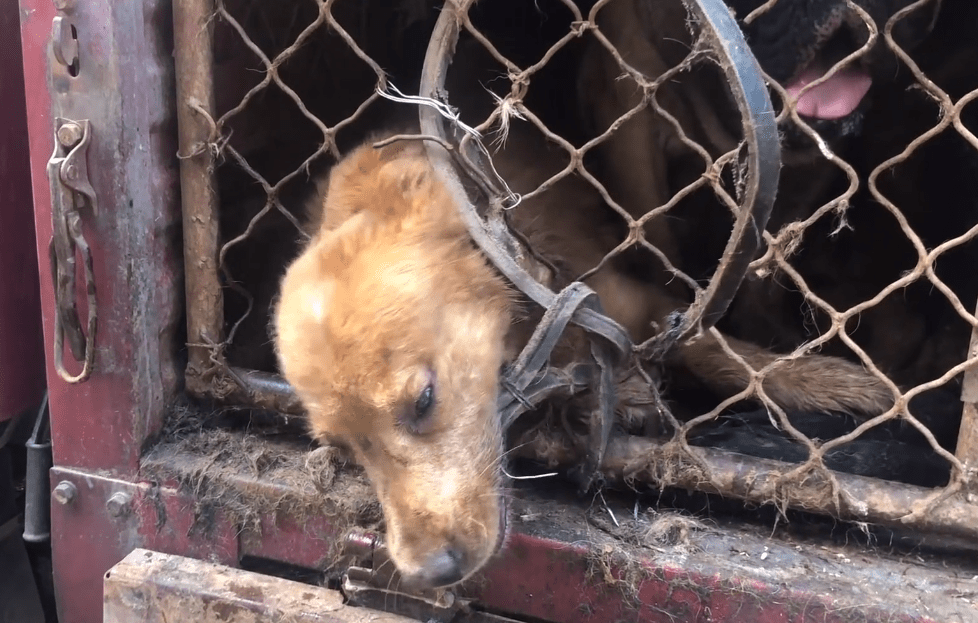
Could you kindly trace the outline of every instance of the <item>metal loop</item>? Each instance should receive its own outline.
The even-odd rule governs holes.
[[[725,313],[762,241],[762,235],[773,206],[780,169],[780,144],[772,105],[759,66],[730,12],[721,0],[683,0],[704,29],[704,41],[711,46],[726,77],[742,117],[747,154],[741,206],[720,267],[707,288],[700,292],[693,304],[672,323],[674,327],[666,341],[673,343],[712,326]],[[460,148],[449,153],[436,142],[426,142],[426,148],[453,194],[470,235],[499,271],[532,300],[547,310],[546,319],[556,305],[564,309],[567,301],[535,278],[524,268],[531,254],[508,228],[499,209],[490,209],[483,218],[472,204],[452,165],[462,158],[461,171],[474,178],[491,206],[498,202],[506,181],[495,184],[491,174],[495,172],[478,140],[468,136],[458,137],[458,128],[433,109],[422,105],[419,109],[421,133],[452,144],[456,138]],[[592,342],[592,354],[601,369],[594,382],[601,406],[592,425],[585,471],[594,474],[600,465],[612,428],[616,402],[610,346],[621,355],[634,356],[634,345],[624,328],[596,308],[580,305],[568,319],[595,336],[600,336],[606,343]],[[451,10],[441,13],[427,48],[420,87],[420,98],[439,101],[462,26]],[[500,405],[505,426],[511,424],[523,406],[507,386],[512,385],[520,392],[533,380],[541,380],[538,370],[528,366],[525,349],[504,382]],[[542,322],[533,338],[553,328]],[[474,163],[483,175],[473,175],[467,170]],[[532,350],[549,358],[550,350]],[[591,476],[585,473],[583,485],[591,484]],[[524,386],[512,381],[523,374]],[[539,349],[533,339],[526,349]],[[668,344],[660,344],[662,353],[668,350]]]
[[[723,254],[724,258],[707,287],[685,312],[679,339],[710,328],[723,316],[745,277],[750,263],[762,245],[762,238],[776,198],[781,166],[780,142],[773,105],[760,67],[727,5],[721,0],[683,0],[688,10],[698,21],[725,77],[741,115],[746,149],[745,180],[740,211]]]

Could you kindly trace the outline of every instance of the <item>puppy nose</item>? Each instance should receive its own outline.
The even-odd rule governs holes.
[[[450,546],[430,555],[421,570],[413,577],[409,578],[410,582],[430,588],[437,588],[452,585],[462,580],[465,574],[463,568],[463,553]]]

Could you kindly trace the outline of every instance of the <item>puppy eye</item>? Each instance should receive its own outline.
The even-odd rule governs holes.
[[[415,402],[415,418],[417,422],[427,417],[431,412],[434,405],[434,390],[433,386],[430,382],[422,391]]]
[[[434,373],[429,370],[425,378],[426,383],[418,394],[416,394],[413,403],[406,403],[397,419],[398,425],[404,427],[406,431],[414,435],[424,435],[431,431],[434,422],[433,415],[436,402]]]

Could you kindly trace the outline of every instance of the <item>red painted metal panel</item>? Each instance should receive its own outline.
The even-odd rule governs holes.
[[[705,530],[679,549],[631,547],[589,527],[579,507],[569,504],[539,507],[561,520],[559,529],[532,519],[513,534],[505,551],[459,591],[484,609],[517,618],[565,623],[626,620],[671,623],[686,621],[845,623],[856,613],[861,622],[969,620],[976,605],[954,596],[967,595],[974,582],[958,573],[848,551],[859,561],[845,559],[840,550],[809,544],[802,548],[747,533]],[[112,478],[81,470],[55,468],[52,480],[72,482],[77,494],[68,504],[53,504],[55,571],[59,588],[71,596],[62,603],[66,623],[98,622],[103,573],[137,546],[236,566],[242,554],[319,569],[341,535],[326,514],[300,522],[288,517],[289,500],[307,510],[317,497],[266,485],[244,474],[220,485],[235,503],[258,508],[258,500],[282,499],[281,515],[263,514],[261,526],[223,509],[214,497],[202,503],[191,483],[201,463],[214,463],[214,457],[166,452],[176,480],[157,483]],[[116,493],[131,494],[131,506],[123,512],[109,501]],[[530,499],[518,517],[542,517]],[[628,569],[604,554],[629,556]],[[378,607],[397,607],[397,600],[382,598]]]
[[[611,577],[622,582],[609,582],[604,569],[596,567],[595,553],[567,543],[523,534],[514,534],[506,551],[486,568],[476,590],[468,595],[496,610],[562,623],[584,623],[592,621],[641,621],[651,623],[668,623],[710,621],[766,623],[844,623],[851,620],[852,612],[857,609],[861,621],[914,621],[933,623],[934,619],[915,616],[896,604],[889,611],[874,605],[843,607],[833,603],[837,596],[817,588],[803,585],[789,586],[762,581],[746,572],[741,578],[719,568],[713,574],[694,567],[665,564],[654,561],[651,550],[641,564],[641,580],[624,579],[620,568],[610,567]]]
[[[961,561],[946,559],[944,569],[932,561],[919,565],[872,553],[859,546],[843,547],[829,540],[780,540],[747,529],[702,527],[673,544],[614,538],[602,529],[573,498],[545,494],[526,488],[514,499],[513,532],[506,549],[475,578],[457,590],[483,609],[520,619],[566,623],[640,621],[677,623],[687,621],[842,623],[857,613],[862,621],[913,621],[970,620],[978,615],[978,604],[949,597],[974,591],[973,571],[953,566]],[[317,570],[336,558],[335,540],[344,538],[349,518],[329,516],[329,506],[313,488],[284,484],[289,473],[271,468],[259,476],[236,461],[198,448],[190,433],[186,443],[160,444],[144,459],[144,477],[163,479],[162,491],[174,491],[180,481],[195,489],[202,482],[200,509],[206,510],[231,499],[241,522],[240,530],[218,528],[216,533],[237,532],[240,554]],[[653,528],[654,521],[686,523],[672,513],[644,513],[622,529],[640,534]],[[386,558],[370,558],[372,539],[358,536],[350,552],[384,568]],[[388,592],[358,603],[377,608],[398,608],[397,596]],[[270,443],[262,450],[258,441],[247,453],[266,457],[282,452],[283,446]],[[396,590],[397,582],[382,574],[372,588]],[[245,519],[241,509],[266,509],[271,501],[276,511]],[[187,522],[191,507],[167,515],[167,522]],[[348,473],[334,481],[339,490],[353,491]],[[629,517],[634,509],[616,506],[617,517]],[[309,511],[323,503],[322,515]],[[199,479],[211,469],[212,478]]]
[[[44,165],[53,152],[53,138],[52,97],[48,87],[51,24],[55,14],[54,4],[41,0],[22,0],[22,43],[31,161],[31,176],[34,192],[37,249],[45,250],[52,236],[51,213],[51,194]],[[74,423],[85,420],[84,413],[98,414],[109,395],[104,389],[100,391],[101,379],[97,377],[91,383],[74,387],[66,385],[48,365],[49,399],[52,427],[53,448],[57,464],[85,463],[84,459],[66,460],[71,453],[66,446],[78,445],[88,448],[89,460],[98,460],[102,467],[121,463],[118,451],[112,452],[107,448],[99,452],[100,440],[86,430],[78,430]],[[47,278],[41,281],[42,316],[47,353],[53,352],[54,295],[52,282]],[[51,269],[47,254],[39,251],[38,256],[40,274],[51,275]],[[97,242],[93,242],[96,252],[99,251]]]
[[[159,552],[180,554],[236,567],[238,556],[236,528],[220,516],[193,529],[196,521],[192,499],[173,490],[153,488],[147,483],[136,484],[77,471],[54,468],[52,472],[52,481],[56,487],[61,482],[71,483],[75,492],[68,502],[52,504],[52,545],[56,586],[59,596],[59,619],[61,623],[99,623],[102,619],[103,574],[136,547],[147,547]],[[121,508],[122,513],[112,514],[121,507],[110,508],[108,501],[114,494],[131,495],[130,505]]]
[[[46,249],[51,235],[50,210],[51,197],[43,164],[53,151],[51,109],[51,98],[47,85],[47,60],[50,26],[54,13],[54,8],[51,2],[25,0],[21,5],[23,68],[30,153],[30,178],[33,190],[36,235],[39,249]],[[51,280],[47,278],[40,281],[41,311],[45,341],[45,352],[50,352],[52,343],[50,333],[53,322],[53,294]],[[51,388],[52,416],[55,412],[53,405],[63,403],[60,384]],[[50,267],[45,254],[41,253],[38,261],[41,274],[50,275]]]
[[[84,235],[93,252],[99,314],[94,371],[88,382],[72,385],[60,379],[49,360],[47,368],[56,484],[67,468],[79,469],[76,485],[87,501],[78,506],[54,505],[52,512],[52,546],[56,593],[63,623],[87,623],[101,620],[101,575],[144,537],[130,525],[117,523],[106,515],[106,486],[101,486],[105,473],[120,477],[112,486],[133,489],[141,447],[158,430],[178,388],[182,366],[176,361],[182,313],[181,265],[172,64],[169,32],[170,4],[164,1],[63,3],[69,8],[62,15],[77,33],[79,63],[76,77],[54,59],[51,46],[52,25],[57,13],[51,0],[21,0],[21,31],[39,269],[45,352],[52,353],[55,302],[47,249],[52,234],[51,195],[45,166],[52,153],[56,117],[90,121],[92,137],[87,156],[88,174],[100,204],[97,216],[87,207],[81,211]],[[155,520],[148,529],[165,547],[168,534],[175,554],[191,551],[174,511],[174,532],[155,532]],[[66,352],[66,368],[75,373],[79,368]],[[207,548],[226,542],[207,540]],[[79,313],[86,318],[83,295]]]
[[[5,420],[39,402],[44,388],[44,364],[37,265],[34,239],[33,203],[31,189],[22,61],[19,46],[7,45],[0,57],[0,112],[0,195],[3,204],[0,213],[0,232],[3,242],[0,246],[0,422]],[[19,9],[17,0],[0,0],[0,41],[16,41],[19,35]]]
[[[88,153],[89,176],[99,199],[99,215],[82,210],[83,231],[92,249],[100,310],[94,374],[85,384],[67,385],[48,367],[55,464],[134,474],[141,445],[159,427],[165,407],[177,389],[180,367],[174,362],[180,318],[178,220],[172,71],[168,35],[169,4],[162,2],[91,3],[71,2],[66,16],[78,32],[79,74],[74,78],[54,58],[49,46],[55,10],[50,0],[22,0],[22,29],[31,161],[40,274],[51,275],[46,249],[51,235],[51,195],[44,167],[53,150],[54,116],[91,120],[93,140]],[[46,351],[53,351],[54,293],[48,277],[40,280]],[[74,372],[79,368],[70,360],[66,366]]]
[[[258,530],[253,527],[244,526],[239,535],[241,554],[276,561],[286,561],[297,566],[312,569],[321,568],[324,560],[328,560],[335,543],[341,536],[324,516],[310,518],[299,521],[290,517],[285,513],[280,513],[277,517],[272,514],[266,513],[261,515],[262,529]]]

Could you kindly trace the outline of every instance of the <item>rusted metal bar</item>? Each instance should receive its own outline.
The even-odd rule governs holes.
[[[343,595],[336,591],[193,559],[136,548],[104,575],[104,623],[162,623],[178,621],[193,621],[197,623],[229,623],[259,621],[291,621],[297,623],[349,623],[369,621],[377,623],[409,623],[416,620],[375,610],[345,605]]]
[[[791,486],[780,486],[784,474],[796,466],[785,463],[706,448],[690,448],[705,470],[705,474],[690,461],[683,461],[674,448],[659,440],[633,436],[621,436],[610,441],[602,468],[605,476],[615,481],[656,482],[709,493],[720,494],[762,504],[775,503],[797,509],[836,516],[841,519],[902,528],[909,528],[978,542],[978,506],[959,496],[951,496],[927,513],[910,515],[933,491],[925,488],[834,472],[834,477],[849,499],[838,508],[827,484],[817,479],[812,482],[793,482]],[[538,436],[518,451],[525,456],[542,456],[570,464],[578,460],[579,452]]]
[[[300,401],[287,381],[278,375],[239,368],[230,368],[231,373],[238,385],[222,398],[228,403],[240,405],[245,404],[268,410],[290,415],[301,415],[305,413]]]
[[[218,274],[219,226],[218,212],[219,202],[214,176],[217,136],[213,82],[212,26],[215,9],[213,0],[175,0],[173,4],[177,107],[182,202],[189,355],[186,377],[187,388],[192,394],[206,395],[215,367],[212,357],[223,339],[223,295]]]
[[[963,379],[962,394],[963,410],[956,450],[956,457],[961,460],[968,472],[973,475],[978,474],[978,368],[974,367],[965,372]],[[968,359],[978,356],[978,327],[972,331],[971,341],[968,352]],[[978,495],[978,482],[974,486]],[[977,480],[978,476],[974,476]]]

